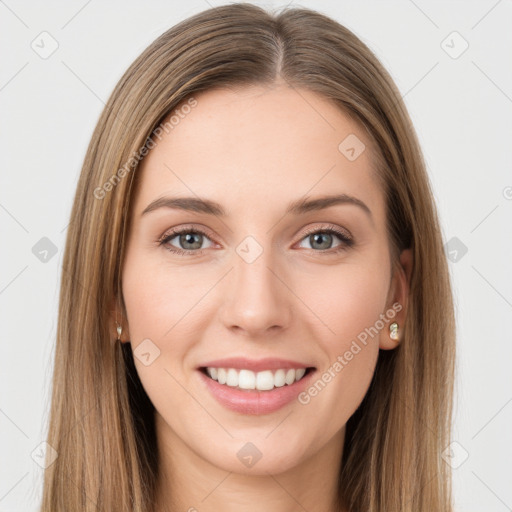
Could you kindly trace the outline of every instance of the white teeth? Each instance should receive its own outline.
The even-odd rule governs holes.
[[[256,389],[256,377],[253,371],[246,370],[240,370],[238,377],[238,386],[243,389]]]
[[[290,385],[302,378],[306,372],[306,368],[294,369],[277,369],[274,374],[271,370],[256,372],[245,369],[239,370],[231,368],[220,368],[208,367],[206,369],[207,373],[213,380],[217,380],[220,384],[224,384],[229,386],[247,390],[254,389],[263,391],[267,390],[271,390],[275,387],[281,387],[285,385]]]
[[[273,375],[271,371],[267,370],[267,371],[258,372],[256,375],[256,389],[261,390],[270,390],[274,388],[274,380]]]
[[[220,368],[216,371],[218,371],[218,382],[221,384],[225,384],[226,382],[226,370],[222,368]]]
[[[277,387],[281,387],[285,385],[285,370],[281,369],[278,369],[274,375],[274,385]]]
[[[301,369],[297,369],[295,373],[296,373],[295,379],[298,380],[300,380],[304,375],[306,371],[306,369],[304,368],[299,368]]]
[[[289,369],[286,374],[285,379],[285,383],[289,385],[293,383],[295,380],[295,370],[291,369]]]
[[[234,369],[228,369],[227,371],[226,384],[229,386],[235,387],[238,386],[238,374],[236,370]]]

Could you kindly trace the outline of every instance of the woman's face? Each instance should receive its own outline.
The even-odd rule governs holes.
[[[211,90],[195,96],[189,107],[178,109],[167,133],[163,130],[138,170],[141,180],[132,206],[130,232],[122,278],[127,317],[123,338],[130,339],[140,380],[155,407],[158,438],[170,453],[191,453],[223,470],[256,474],[277,473],[302,463],[334,441],[341,447],[346,422],[361,403],[372,377],[380,348],[389,349],[397,345],[389,336],[389,325],[403,317],[403,274],[393,279],[387,239],[384,196],[370,166],[370,142],[366,132],[318,94],[278,85],[271,87],[245,87],[238,90]],[[206,375],[205,366],[222,382],[226,378],[224,385]],[[340,200],[322,203],[317,199],[335,196]]]

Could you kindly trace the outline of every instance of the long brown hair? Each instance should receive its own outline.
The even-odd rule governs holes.
[[[205,89],[271,83],[282,78],[292,87],[307,89],[321,94],[362,124],[373,142],[372,157],[386,197],[388,235],[395,265],[401,249],[411,248],[414,260],[410,281],[410,292],[402,342],[397,349],[380,353],[372,383],[360,407],[348,421],[339,482],[339,494],[352,512],[451,512],[451,474],[440,455],[450,442],[455,350],[455,324],[450,281],[434,199],[417,137],[400,95],[392,79],[369,48],[349,30],[323,14],[304,8],[287,9],[273,14],[251,4],[238,3],[209,9],[185,20],[163,33],[135,60],[117,84],[102,113],[87,150],[72,209],[63,262],[48,441],[59,456],[45,471],[42,512],[95,511],[152,512],[158,468],[152,404],[140,384],[128,344],[115,343],[112,333],[112,304],[118,301],[126,318],[120,283],[131,200],[137,183],[138,165],[157,129],[172,111]]]

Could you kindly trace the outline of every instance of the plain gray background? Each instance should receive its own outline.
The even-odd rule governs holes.
[[[512,510],[512,379],[510,369],[512,350],[512,235],[512,68],[512,4],[510,0],[454,1],[302,1],[289,4],[312,8],[329,15],[352,30],[376,53],[399,87],[419,135],[439,209],[455,295],[457,314],[457,380],[453,446],[447,448],[443,458],[453,467],[456,510],[496,512]],[[0,220],[3,236],[0,282],[0,309],[3,326],[0,363],[0,511],[36,511],[40,500],[43,469],[37,463],[45,440],[56,329],[60,271],[70,209],[86,148],[102,109],[115,84],[133,60],[160,34],[189,15],[226,2],[199,0],[186,2],[87,1],[47,2],[0,0],[0,36],[3,52],[0,80],[2,179],[0,190]],[[288,2],[254,2],[265,7],[285,6]]]

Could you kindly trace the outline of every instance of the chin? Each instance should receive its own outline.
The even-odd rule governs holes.
[[[230,445],[214,453],[208,452],[208,459],[212,464],[225,471],[252,476],[266,476],[270,474],[279,474],[287,471],[299,465],[304,455],[304,442],[301,443],[300,450],[291,442],[286,446],[280,441],[276,441],[264,438],[269,435],[267,431],[258,438],[250,442],[250,436],[243,439],[230,440]]]

